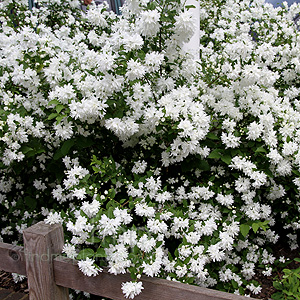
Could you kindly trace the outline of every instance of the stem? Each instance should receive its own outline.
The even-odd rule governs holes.
[[[127,204],[128,204],[130,200],[127,201],[121,205],[121,208],[125,206]]]
[[[145,76],[144,77],[147,83],[151,86],[151,83],[149,79]],[[156,104],[158,101],[154,93],[153,92],[153,97],[155,101]]]

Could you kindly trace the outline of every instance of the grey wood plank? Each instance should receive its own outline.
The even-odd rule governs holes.
[[[48,225],[42,222],[40,222],[26,229],[23,234],[24,240],[24,249],[26,261],[26,266],[30,300],[69,300],[68,289],[56,285],[54,278],[53,263],[53,259],[56,255],[61,253],[62,248],[64,244],[64,238],[62,226],[60,224]]]
[[[9,244],[0,242],[0,269],[7,272],[16,273],[22,275],[26,275],[26,268],[25,257],[24,248],[22,247]]]
[[[122,282],[131,281],[129,274],[121,274],[117,275],[110,274],[105,270],[95,277],[86,277],[78,268],[77,261],[60,256],[54,259],[55,280],[58,285],[88,292],[97,295],[110,298],[116,300],[124,300],[125,298],[122,293],[121,288]],[[140,295],[135,297],[136,300],[151,300],[155,299],[166,300],[239,300],[254,299],[248,297],[236,295],[214,290],[166,280],[157,278],[142,277],[144,289]]]

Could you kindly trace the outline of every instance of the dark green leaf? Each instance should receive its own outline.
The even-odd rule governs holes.
[[[85,260],[86,258],[90,258],[94,256],[94,254],[95,254],[93,250],[89,248],[87,248],[82,250],[78,253],[77,258],[79,260]]]
[[[198,169],[206,171],[210,170],[210,166],[207,161],[203,160],[200,160],[198,164],[196,166]]]
[[[276,300],[280,300],[284,299],[284,297],[282,293],[281,292],[277,292],[271,295],[272,299]]]
[[[266,153],[267,152],[263,147],[259,147],[254,151],[257,153]]]
[[[37,201],[36,199],[29,196],[26,196],[24,200],[25,200],[25,204],[33,210],[35,209],[37,205]]]
[[[95,256],[96,257],[106,257],[107,256],[104,249],[102,248],[98,248],[96,253]]]
[[[53,159],[56,160],[60,159],[62,156],[63,158],[63,156],[60,149],[54,154]]]
[[[93,236],[89,238],[88,237],[87,242],[92,243],[100,243],[101,241],[101,239],[97,237]]]
[[[217,159],[219,159],[221,156],[220,149],[216,149],[214,150],[209,154],[208,158]]]
[[[34,150],[33,149],[33,148],[26,146],[22,146],[21,149],[22,153],[26,154],[27,153]]]
[[[193,5],[187,5],[184,7],[188,10],[192,8],[197,8]]]
[[[227,164],[228,166],[231,162],[231,157],[229,155],[225,155],[221,157],[221,160]]]
[[[282,288],[282,287],[281,283],[280,283],[276,281],[273,282],[273,287],[278,290],[281,290]]]
[[[215,140],[219,140],[219,137],[216,135],[210,132],[206,135],[208,139]]]
[[[71,139],[72,140],[68,140],[64,142],[61,148],[61,152],[63,156],[67,155],[69,152],[69,151],[74,144],[75,144],[75,140]]]

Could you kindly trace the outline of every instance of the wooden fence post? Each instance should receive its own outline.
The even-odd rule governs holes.
[[[43,222],[40,222],[26,229],[23,234],[24,242],[24,248],[26,264],[26,269],[28,281],[30,300],[69,300],[69,296],[68,289],[63,287],[57,286],[54,279],[53,260],[56,255],[60,254],[64,243],[64,239],[62,226],[60,224],[48,225]]]

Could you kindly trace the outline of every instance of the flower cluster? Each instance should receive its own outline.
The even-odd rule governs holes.
[[[60,223],[64,226],[66,243],[62,252],[69,257],[78,259],[78,267],[86,276],[96,276],[105,266],[111,274],[131,273],[132,281],[121,285],[124,296],[131,299],[143,291],[141,276],[159,277],[245,295],[258,294],[262,289],[253,279],[258,271],[270,277],[274,263],[285,259],[273,256],[271,246],[287,235],[291,249],[298,248],[297,236],[300,226],[299,214],[300,166],[300,105],[299,66],[300,34],[295,20],[300,12],[300,5],[295,4],[275,9],[259,0],[200,1],[200,33],[199,54],[197,58],[182,46],[192,37],[195,28],[192,16],[184,1],[166,0],[127,0],[120,17],[108,11],[106,5],[91,5],[85,13],[80,10],[78,1],[39,1],[39,8],[26,9],[27,1],[2,0],[0,6],[0,173],[1,239],[17,242],[24,229],[34,221],[43,220],[48,224]]]

